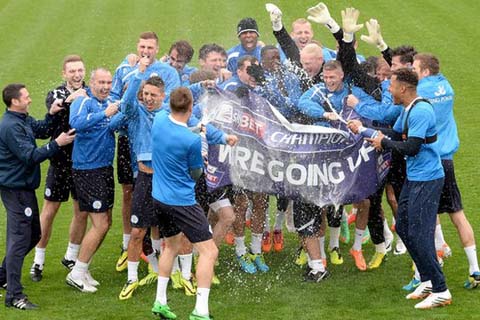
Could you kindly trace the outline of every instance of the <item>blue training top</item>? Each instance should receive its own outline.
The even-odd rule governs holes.
[[[76,135],[72,154],[73,168],[83,170],[100,168],[112,165],[115,153],[115,141],[114,130],[110,125],[111,118],[105,116],[105,110],[112,101],[110,98],[101,101],[94,97],[80,97],[75,99],[70,108],[70,113],[69,122],[70,126],[76,130]]]
[[[441,159],[452,160],[455,153],[458,149],[460,143],[458,135],[457,128],[453,112],[454,92],[448,80],[441,74],[429,76],[420,80],[417,87],[417,91],[419,95],[429,100],[433,107],[436,118],[436,126],[438,134],[439,150]]]
[[[203,168],[203,161],[201,151],[201,140],[200,135],[193,133],[188,129],[186,124],[176,121],[172,117],[163,111],[155,116],[152,128],[153,162],[153,175],[152,196],[157,200],[167,205],[180,206],[190,206],[196,204],[195,193],[195,182],[190,175],[190,170],[194,169]]]
[[[231,48],[227,51],[228,58],[227,56],[227,69],[234,75],[236,75],[237,71],[237,63],[239,58],[246,55],[250,55],[255,57],[260,63],[261,59],[261,46],[257,44],[257,45],[252,51],[248,51],[240,44],[236,46]]]
[[[414,156],[407,156],[406,160],[407,166],[407,177],[409,181],[430,181],[444,177],[444,171],[440,160],[439,151],[439,145],[438,140],[436,142],[427,144],[423,143],[420,148],[420,151]],[[428,102],[419,101],[410,112],[407,119],[408,127],[408,137],[414,137],[424,139],[427,137],[433,136],[437,133],[435,115],[432,107]],[[408,108],[402,111],[393,128],[394,131],[402,133],[406,117],[408,113]]]

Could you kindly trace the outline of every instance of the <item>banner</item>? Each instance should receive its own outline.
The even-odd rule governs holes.
[[[289,123],[267,100],[251,92],[244,99],[238,99],[233,93],[220,91],[216,94],[209,94],[203,99],[204,115],[210,119],[210,123],[230,134],[239,136],[239,143],[233,147],[226,145],[209,146],[208,167],[206,171],[207,185],[210,190],[231,184],[251,191],[282,195],[294,199],[301,197],[306,201],[321,206],[329,204],[347,204],[357,202],[374,193],[387,174],[390,163],[390,153],[383,154],[376,152],[372,146],[361,137],[350,132],[339,121],[334,128]]]

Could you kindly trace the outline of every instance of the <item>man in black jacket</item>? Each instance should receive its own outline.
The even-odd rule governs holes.
[[[35,138],[48,138],[51,132],[52,115],[63,109],[57,104],[53,104],[44,120],[38,121],[28,115],[28,111],[31,99],[24,84],[9,84],[2,90],[2,96],[7,109],[0,123],[0,194],[7,213],[7,229],[6,236],[7,242],[6,255],[0,268],[0,286],[7,284],[5,303],[7,307],[14,307],[18,309],[36,309],[38,306],[30,302],[22,292],[22,286],[20,282],[24,258],[40,239],[40,231],[39,213],[35,190],[40,184],[40,163],[55,154],[59,148],[72,142],[75,136],[72,131],[62,133],[56,139],[37,149]]]
[[[73,143],[60,148],[55,155],[50,158],[50,163],[45,180],[44,202],[40,217],[42,230],[42,236],[35,249],[35,255],[33,264],[30,270],[30,278],[36,282],[41,280],[45,261],[46,250],[52,231],[54,219],[62,203],[68,201],[70,193],[72,196],[74,212],[70,226],[69,242],[65,256],[62,260],[62,264],[69,269],[73,267],[79,251],[80,244],[83,238],[88,220],[88,214],[80,212],[71,173],[72,162],[71,158]],[[62,74],[65,82],[56,88],[48,92],[46,99],[46,106],[48,111],[54,104],[59,104],[63,109],[55,115],[50,137],[53,141],[62,133],[70,130],[69,122],[70,106],[77,97],[87,96],[87,87],[84,82],[85,74],[85,67],[82,58],[77,55],[69,55],[64,58]]]

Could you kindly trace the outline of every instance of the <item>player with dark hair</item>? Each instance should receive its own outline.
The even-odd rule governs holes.
[[[6,253],[0,268],[0,286],[6,289],[5,306],[25,310],[29,310],[38,308],[36,304],[31,303],[23,293],[23,287],[20,281],[24,259],[30,250],[34,248],[40,239],[41,234],[38,205],[35,190],[40,186],[40,163],[57,153],[60,147],[70,144],[74,140],[75,136],[72,130],[60,133],[58,137],[42,147],[37,148],[35,139],[40,138],[46,139],[51,136],[52,116],[62,109],[59,102],[52,104],[44,120],[36,120],[27,114],[32,100],[24,84],[9,84],[2,90],[2,97],[7,109],[0,121],[0,194],[6,210],[7,219],[6,230]]]
[[[224,48],[214,43],[210,43],[202,46],[199,51],[199,64],[201,70],[207,70],[214,71],[217,76],[216,81],[218,85],[232,77],[232,73],[226,69],[226,64],[227,54]]]
[[[405,107],[389,134],[392,140],[387,138],[380,130],[374,138],[368,139],[377,150],[388,150],[393,149],[406,156],[407,168],[407,178],[403,186],[399,200],[396,225],[396,229],[406,246],[419,271],[422,282],[414,291],[406,296],[407,299],[425,299],[414,306],[418,309],[427,309],[450,304],[452,297],[446,285],[444,275],[438,262],[434,244],[434,236],[436,220],[440,196],[444,181],[444,173],[440,158],[435,117],[432,105],[417,95],[418,76],[414,72],[405,68],[394,71],[391,80],[390,90],[395,104],[401,104]],[[349,127],[355,132],[359,132],[359,122],[351,122]]]
[[[151,163],[152,159],[151,128],[154,116],[159,112],[165,96],[164,89],[164,84],[161,78],[157,76],[151,76],[141,87],[143,75],[149,63],[148,58],[140,58],[138,72],[131,80],[123,97],[122,112],[125,116],[129,127],[130,138],[138,165],[138,172],[133,193],[131,219],[131,230],[127,253],[127,264],[128,274],[127,281],[119,295],[119,300],[125,300],[130,298],[137,287],[156,280],[158,271],[158,263],[154,250],[150,247],[149,252],[145,252],[151,264],[154,271],[138,282],[138,268],[140,256],[142,252],[142,244],[148,228],[157,227],[158,223],[155,217],[153,203],[151,195],[151,183],[153,171]]]
[[[194,54],[194,50],[188,41],[180,40],[173,43],[169,50],[168,55],[161,59],[169,63],[172,67],[176,69],[179,74],[182,86],[188,86],[190,83],[190,75],[198,69],[187,65],[192,59]]]

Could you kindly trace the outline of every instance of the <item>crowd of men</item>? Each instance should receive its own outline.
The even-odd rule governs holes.
[[[417,53],[413,46],[402,46],[392,50],[383,39],[378,22],[371,18],[366,24],[368,34],[359,38],[379,49],[381,55],[367,59],[356,53],[355,33],[364,27],[358,23],[359,11],[350,7],[342,12],[342,27],[332,17],[324,3],[308,9],[308,19],[294,20],[291,34],[283,27],[281,10],[271,3],[266,6],[278,46],[260,43],[257,22],[251,18],[242,19],[237,26],[238,45],[228,50],[215,43],[205,44],[198,51],[198,69],[188,65],[194,57],[194,49],[185,39],[173,43],[167,55],[158,60],[159,40],[155,32],[143,32],[138,39],[136,53],[127,55],[113,74],[105,68],[92,69],[88,85],[85,81],[86,67],[80,55],[68,55],[63,62],[63,84],[47,93],[45,119],[37,121],[27,114],[31,101],[27,88],[21,84],[8,84],[1,93],[7,109],[0,123],[0,191],[7,214],[7,251],[0,270],[0,286],[6,290],[5,306],[21,309],[38,309],[24,294],[20,278],[24,257],[35,247],[35,257],[30,271],[31,281],[42,281],[47,249],[55,217],[62,203],[72,198],[74,210],[70,226],[69,241],[62,263],[69,271],[65,283],[84,293],[95,293],[101,284],[90,275],[89,265],[111,226],[115,187],[113,165],[116,150],[118,180],[122,187],[122,210],[123,234],[121,254],[116,265],[117,272],[128,270],[126,282],[119,295],[120,300],[130,299],[137,287],[157,282],[157,292],[152,312],[164,319],[175,319],[176,315],[167,304],[167,285],[184,290],[187,295],[196,295],[196,305],[189,319],[211,319],[208,304],[210,285],[220,283],[214,269],[222,241],[234,245],[239,269],[246,273],[267,272],[271,270],[262,253],[283,250],[283,223],[298,233],[300,246],[296,263],[306,265],[304,281],[321,282],[329,276],[325,246],[326,225],[330,229],[328,251],[331,264],[343,264],[339,241],[349,242],[348,222],[355,221],[355,232],[350,255],[360,271],[379,268],[390,250],[398,255],[408,252],[414,261],[416,275],[403,288],[409,292],[406,299],[422,299],[414,308],[425,309],[451,304],[452,298],[441,269],[442,260],[452,254],[443,237],[437,214],[447,212],[456,228],[468,259],[469,273],[465,288],[476,288],[480,283],[480,274],[473,231],[464,213],[454,171],[453,158],[459,143],[453,111],[453,88],[441,73],[438,57],[427,53]],[[307,125],[332,126],[345,114],[356,115],[347,119],[350,131],[363,136],[377,151],[391,151],[391,168],[384,184],[368,198],[353,204],[352,214],[348,217],[342,205],[319,207],[300,198],[292,199],[244,189],[231,185],[207,192],[204,172],[208,161],[208,144],[236,144],[239,138],[203,121],[206,111],[200,97],[215,87],[234,93],[240,100],[259,95],[266,99],[289,121]],[[338,44],[334,51],[316,42],[310,21],[326,26]],[[35,192],[40,185],[40,162],[50,159],[45,185],[43,207],[40,215]],[[382,198],[385,192],[395,218],[396,242],[383,213]],[[375,254],[367,264],[361,246],[369,236],[375,246]],[[268,196],[278,197],[274,227],[270,229]],[[142,259],[150,264],[150,273],[139,280],[138,267]],[[251,228],[251,245],[245,245],[245,224]],[[51,138],[48,144],[37,148],[35,139]]]

